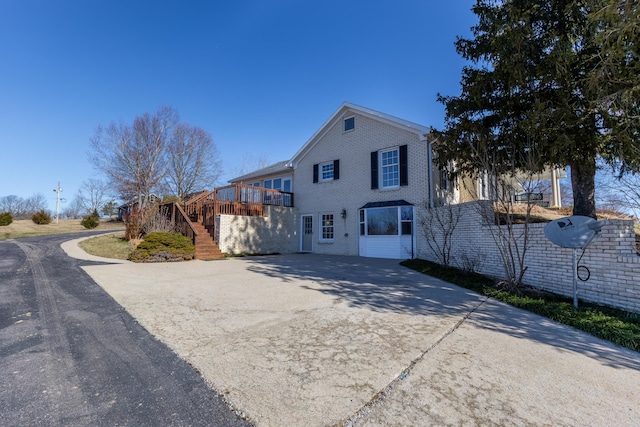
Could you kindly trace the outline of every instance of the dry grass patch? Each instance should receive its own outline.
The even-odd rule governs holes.
[[[108,258],[122,259],[126,260],[131,252],[135,249],[135,244],[126,240],[124,232],[117,233],[99,236],[84,240],[79,243],[80,248],[92,255]]]
[[[88,230],[81,225],[81,220],[59,220],[58,224],[53,223],[42,225],[35,224],[32,220],[15,220],[9,225],[0,227],[0,240],[45,235],[71,233],[101,230],[124,230],[124,224],[121,222],[105,221],[101,221],[97,229],[92,230]]]

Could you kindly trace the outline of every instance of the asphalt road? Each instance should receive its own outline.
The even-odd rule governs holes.
[[[0,426],[50,425],[81,426],[92,425],[129,426],[248,426],[204,381],[197,371],[151,335],[84,272],[80,267],[97,263],[70,258],[60,248],[60,243],[79,236],[69,234],[0,241]]]

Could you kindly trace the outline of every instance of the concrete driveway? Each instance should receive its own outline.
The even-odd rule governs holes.
[[[121,264],[88,266],[84,270],[147,329],[195,367],[228,402],[257,426],[394,425],[637,425],[640,418],[640,355],[583,333],[399,266],[395,260],[309,255],[288,255],[163,264]],[[70,241],[62,247],[72,255],[79,256],[77,245]]]

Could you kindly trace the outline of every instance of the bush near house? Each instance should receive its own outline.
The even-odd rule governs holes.
[[[95,210],[94,212],[89,215],[86,216],[82,218],[81,224],[87,229],[92,229],[96,228],[99,224],[100,223],[99,218],[99,216]]]
[[[46,211],[42,210],[40,210],[32,215],[32,221],[36,224],[43,225],[50,224],[52,221],[51,216]]]
[[[6,226],[12,223],[13,222],[13,218],[10,212],[2,212],[4,213],[0,213],[0,226]]]
[[[195,247],[189,238],[177,233],[157,232],[153,232],[144,236],[144,239],[129,256],[129,260],[136,262],[172,262],[177,261],[190,260],[195,257]]]

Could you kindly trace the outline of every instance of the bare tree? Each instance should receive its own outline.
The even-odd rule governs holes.
[[[17,219],[24,214],[24,200],[16,195],[8,195],[0,198],[0,212],[7,212],[11,213],[13,217]]]
[[[106,175],[110,184],[118,193],[123,200],[130,200],[137,197],[143,209],[146,205],[149,197],[165,175],[169,164],[168,158],[166,154],[171,132],[179,120],[178,114],[173,108],[165,106],[159,108],[157,112],[152,115],[146,113],[135,118],[131,125],[121,122],[117,123],[113,122],[106,128],[98,127],[94,136],[91,140],[91,151],[89,157],[92,164]]]
[[[444,200],[441,206],[431,207],[425,202],[424,209],[419,216],[419,222],[427,243],[432,252],[436,257],[439,263],[446,267],[450,267],[453,245],[453,235],[461,217],[461,209],[459,204],[454,204],[449,200]]]
[[[601,168],[598,179],[596,184],[599,192],[597,202],[600,208],[613,210],[639,218],[640,218],[640,172],[630,172],[621,176],[616,169],[600,163]]]
[[[29,219],[34,213],[47,210],[47,201],[45,196],[40,193],[37,193],[25,199],[15,195],[9,195],[0,198],[0,212],[10,212],[15,219]]]
[[[214,188],[218,184],[222,171],[222,163],[219,158],[219,153],[209,133],[200,128],[186,124],[180,123],[173,131],[167,150],[167,154],[170,162],[164,182],[170,194],[176,197],[181,202],[186,195],[195,191]]]
[[[86,211],[76,196],[69,204],[68,203],[61,213],[61,217],[68,219],[79,219],[83,217],[87,212]]]
[[[493,203],[493,209],[487,209],[487,205],[482,203],[477,204],[480,215],[486,223],[489,232],[496,245],[504,271],[504,280],[500,282],[501,286],[511,291],[518,292],[527,269],[526,262],[526,254],[529,247],[529,228],[533,203],[527,196],[541,191],[541,182],[536,178],[539,171],[535,166],[535,144],[529,144],[523,152],[512,152],[502,161],[497,161],[490,149],[483,149],[482,140],[471,145],[473,164],[476,170],[471,172],[473,180],[462,180],[464,187],[477,199],[490,199]],[[516,206],[515,195],[518,191],[524,195],[524,203]],[[528,170],[525,165],[530,165]]]
[[[258,155],[256,155],[249,153],[245,153],[242,158],[242,163],[238,166],[233,169],[232,173],[234,177],[238,177],[263,168],[267,167],[271,163],[267,155],[263,153]]]
[[[101,212],[109,193],[110,186],[102,180],[92,178],[83,182],[76,196],[76,200],[80,205],[85,213]]]

